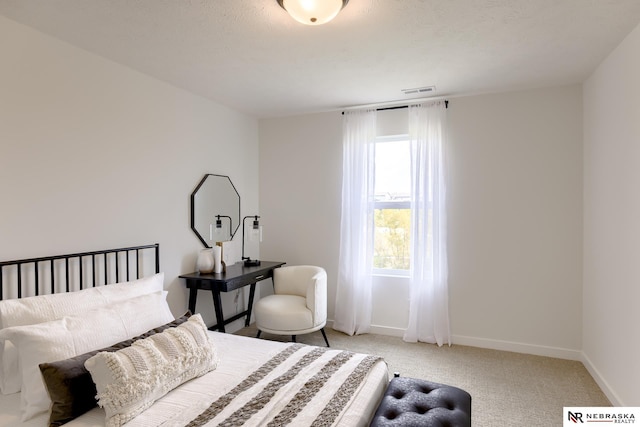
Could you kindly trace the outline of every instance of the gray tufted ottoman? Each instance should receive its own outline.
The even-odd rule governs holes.
[[[371,423],[371,427],[395,426],[412,427],[471,427],[471,396],[464,390],[450,386],[413,378],[401,378],[396,375],[389,384],[382,400]]]

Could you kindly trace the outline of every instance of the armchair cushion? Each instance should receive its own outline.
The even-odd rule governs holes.
[[[284,332],[302,330],[308,329],[314,326],[311,312],[306,306],[306,301],[303,297],[292,295],[271,295],[261,299],[259,304],[255,306],[255,314],[260,326],[268,330],[275,330]]]

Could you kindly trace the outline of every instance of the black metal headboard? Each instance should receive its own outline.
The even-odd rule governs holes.
[[[26,296],[67,292],[103,285],[140,278],[144,271],[145,265],[155,265],[155,273],[160,273],[159,258],[159,243],[147,245],[44,257],[0,262],[0,300],[6,299],[19,298]],[[153,261],[147,261],[150,257]]]

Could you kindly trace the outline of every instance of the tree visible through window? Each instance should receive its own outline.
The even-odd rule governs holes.
[[[410,194],[410,151],[408,139],[406,135],[391,137],[380,137],[376,139],[375,154],[375,192],[374,215],[375,227],[373,268],[407,274],[410,267],[410,226],[411,214],[410,207],[411,203]]]

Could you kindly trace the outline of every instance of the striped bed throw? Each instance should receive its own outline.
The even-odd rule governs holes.
[[[351,399],[355,395],[374,364],[381,359],[379,357],[337,350],[295,344],[291,344],[254,371],[228,392],[212,402],[208,408],[186,425],[190,427],[211,426],[282,426],[287,425],[328,426],[337,425],[343,411]]]

